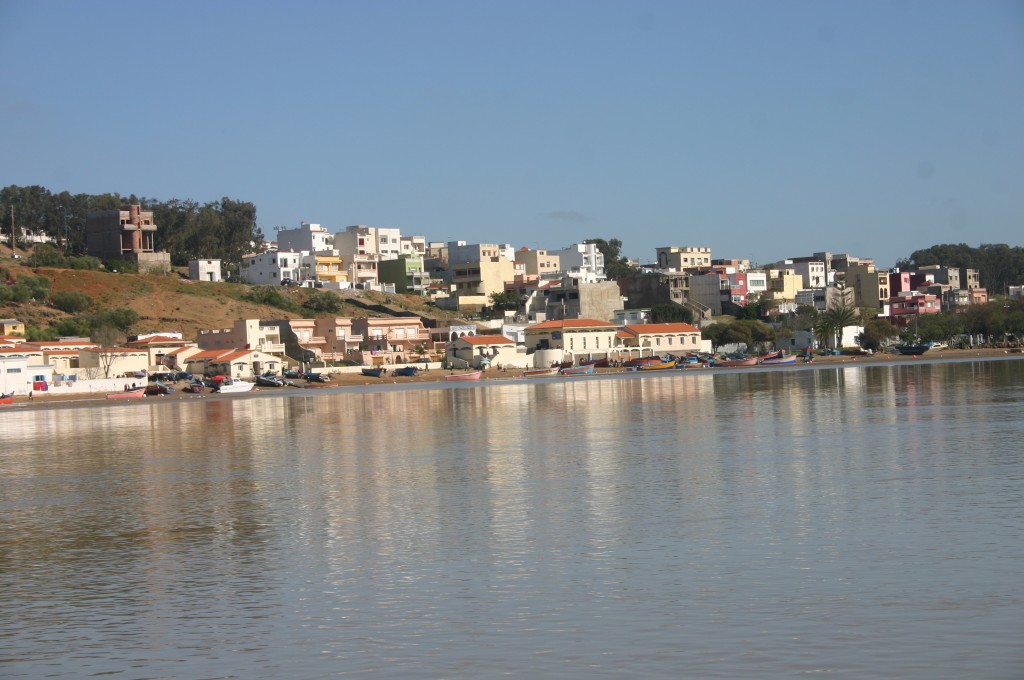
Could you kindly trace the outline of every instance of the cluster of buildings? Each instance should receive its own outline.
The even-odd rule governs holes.
[[[978,270],[934,265],[911,271],[877,269],[872,259],[822,251],[759,267],[741,259],[715,259],[707,246],[657,247],[652,264],[634,263],[641,274],[617,280],[607,280],[603,253],[594,244],[577,243],[555,250],[516,248],[508,244],[468,243],[464,241],[430,242],[424,236],[403,234],[401,229],[356,225],[334,232],[318,224],[303,222],[295,229],[277,228],[275,240],[243,258],[238,273],[243,282],[262,285],[297,285],[337,290],[352,289],[421,295],[444,309],[473,314],[488,306],[494,293],[514,293],[519,303],[512,320],[526,325],[550,320],[587,318],[646,322],[644,311],[657,304],[676,303],[692,310],[697,327],[717,316],[765,299],[777,313],[791,312],[803,304],[824,310],[837,306],[872,307],[899,326],[909,324],[916,316],[987,302],[988,292],[980,287]],[[135,205],[88,215],[87,240],[90,255],[133,260],[142,271],[170,269],[169,253],[154,251],[154,214]],[[191,278],[205,282],[223,279],[219,260],[195,260],[189,263]]]
[[[240,278],[251,284],[308,286],[330,290],[370,290],[423,296],[439,307],[471,314],[489,306],[495,293],[515,304],[496,321],[432,328],[432,320],[417,317],[238,320],[232,328],[202,330],[188,342],[178,333],[158,333],[137,337],[123,347],[105,348],[83,339],[27,343],[17,320],[0,320],[0,362],[5,369],[0,391],[56,381],[169,369],[246,378],[292,365],[374,366],[446,359],[451,366],[541,367],[571,359],[602,357],[623,360],[645,353],[668,354],[709,350],[698,328],[719,316],[765,300],[775,313],[792,312],[804,304],[823,311],[835,307],[872,308],[898,326],[907,326],[918,316],[988,302],[977,270],[934,265],[911,271],[877,269],[872,259],[822,252],[757,267],[746,260],[714,258],[710,247],[657,247],[653,264],[633,263],[637,273],[613,281],[606,278],[604,256],[595,244],[577,243],[558,250],[516,249],[507,244],[428,242],[424,237],[404,235],[400,229],[355,225],[334,234],[318,224],[302,223],[295,229],[277,229],[276,240],[241,260]],[[155,251],[153,214],[136,206],[89,215],[86,234],[90,255],[133,260],[143,272],[170,269],[169,253]],[[694,323],[652,324],[651,309],[670,302],[692,310]],[[216,260],[190,261],[190,277],[199,281],[221,281],[221,263]]]

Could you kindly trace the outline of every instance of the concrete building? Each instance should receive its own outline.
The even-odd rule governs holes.
[[[235,320],[232,328],[220,329],[198,330],[197,345],[201,350],[220,349],[251,349],[283,357],[285,348],[278,325],[274,322],[263,322],[257,319]]]
[[[890,309],[889,316],[891,321],[894,325],[904,327],[909,325],[917,318],[923,315],[941,312],[941,303],[935,295],[923,294],[912,291],[910,292],[902,292],[890,299],[889,304]]]
[[[410,360],[410,355],[418,357],[420,348],[429,348],[430,333],[418,317],[374,318],[353,318],[352,327],[353,332],[364,337],[361,347],[361,361],[363,365],[372,366],[404,363]]]
[[[561,268],[560,258],[556,255],[549,253],[545,250],[532,250],[523,248],[515,252],[515,261],[524,265],[524,273],[528,276],[535,276],[539,278],[549,278],[558,276]]]
[[[403,251],[401,230],[397,228],[389,228],[373,227],[365,225],[353,225],[336,234],[334,239],[335,247],[343,259],[348,262],[355,256],[370,256],[374,260],[383,260],[394,259],[400,256]]]
[[[712,263],[712,252],[710,247],[679,247],[671,246],[656,248],[658,269],[666,270],[682,271],[686,269],[710,267]]]
[[[702,336],[700,330],[690,324],[682,323],[662,323],[648,324],[636,324],[625,326],[619,336],[623,340],[622,344],[626,347],[649,348],[653,354],[670,354],[678,356],[702,351]]]
[[[334,250],[334,235],[319,224],[300,222],[300,226],[295,229],[278,229],[277,236],[277,249],[284,251],[301,252],[307,254]]]
[[[571,245],[561,250],[549,251],[549,255],[558,256],[560,267],[560,272],[577,276],[588,282],[595,282],[605,279],[605,263],[603,254],[595,244],[580,243]]]
[[[553,284],[540,289],[545,303],[545,319],[575,319],[584,318],[610,321],[618,310],[623,309],[625,300],[622,295],[618,283],[611,281],[586,282],[581,277],[565,275],[559,284]]]
[[[802,288],[806,289],[815,288],[825,288],[829,283],[829,278],[825,263],[821,261],[810,260],[806,261],[794,262],[789,266],[794,272],[802,277]]]
[[[858,264],[849,266],[846,272],[846,286],[854,291],[853,306],[880,309],[890,300],[889,273],[884,271],[878,272],[872,264]]]
[[[257,285],[278,285],[287,280],[301,283],[304,278],[303,256],[300,252],[269,250],[261,253],[244,256],[241,261],[240,270],[240,277],[244,282]]]
[[[732,294],[732,285],[728,275],[715,271],[701,273],[693,273],[688,275],[688,286],[689,290],[688,301],[692,303],[696,303],[710,310],[712,315],[717,316],[722,314],[722,303],[730,301]]]
[[[431,277],[424,269],[424,263],[422,255],[414,254],[404,254],[395,259],[378,262],[378,279],[381,283],[392,284],[396,293],[406,293],[420,295],[426,295],[430,289]]]
[[[530,326],[524,330],[527,351],[544,352],[555,350],[554,354],[546,355],[556,357],[559,361],[580,356],[588,356],[595,353],[607,356],[616,346],[619,327],[610,322],[592,319],[564,319],[551,320]],[[550,363],[547,359],[533,362],[539,366],[546,366]]]
[[[212,282],[219,282],[223,281],[221,262],[219,259],[207,259],[205,260],[192,260],[188,262],[190,280]]]
[[[122,260],[134,264],[140,272],[169,272],[171,268],[170,255],[167,251],[156,251],[155,236],[157,230],[152,211],[142,211],[140,205],[132,205],[121,209],[93,212],[87,214],[86,227],[86,241],[87,253],[102,260]]]

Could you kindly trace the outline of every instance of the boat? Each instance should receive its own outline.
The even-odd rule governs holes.
[[[142,386],[131,390],[109,393],[106,396],[107,399],[123,399],[142,398],[146,396],[146,387]]]
[[[12,404],[13,402],[14,392],[6,394],[0,394],[0,404]]]
[[[582,366],[587,365],[593,365],[597,368],[605,368],[609,366],[609,361],[607,357],[602,358],[594,359],[589,359],[581,360],[578,364]]]
[[[455,374],[454,372],[444,378],[448,381],[470,381],[479,380],[483,374],[483,370],[478,370],[472,372]]]
[[[737,356],[720,360],[716,360],[714,364],[715,366],[726,367],[741,367],[754,366],[758,364],[758,357],[741,357]]]
[[[797,360],[796,354],[787,356],[783,354],[783,355],[772,358],[759,360],[759,365],[763,366],[786,365],[796,364]]]
[[[223,394],[249,392],[254,388],[255,383],[238,380],[234,380],[230,378],[224,378],[220,383],[217,392]]]
[[[663,362],[663,359],[659,356],[648,356],[628,360],[622,363],[622,366],[628,369],[630,368],[647,364]]]
[[[558,367],[548,367],[550,368],[529,369],[525,370],[522,377],[526,378],[535,377],[544,377],[557,375],[560,370]]]
[[[669,360],[667,361],[653,362],[642,364],[637,367],[641,371],[646,371],[670,369],[676,368],[677,362],[676,360]]]
[[[382,367],[365,367],[361,369],[361,374],[365,376],[379,378],[386,374],[386,368]]]
[[[561,368],[560,370],[561,374],[566,376],[587,375],[593,374],[595,371],[595,365],[591,364],[589,365]]]
[[[146,387],[145,390],[146,396],[158,396],[167,395],[173,392],[174,388],[166,384],[159,381],[154,381],[154,383]]]
[[[286,385],[286,381],[273,375],[268,375],[264,374],[256,377],[255,381],[255,385],[261,387],[282,387]]]
[[[419,371],[419,368],[414,366],[405,366],[393,370],[393,375],[397,376],[406,377],[413,377],[417,375]]]
[[[898,345],[894,348],[899,354],[903,355],[920,356],[932,348],[932,343],[917,343],[919,344],[907,345]]]
[[[765,362],[786,357],[785,350],[777,350],[777,351],[758,356],[757,358],[761,364]]]

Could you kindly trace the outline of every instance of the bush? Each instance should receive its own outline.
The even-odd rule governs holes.
[[[242,296],[242,299],[257,304],[271,306],[290,312],[298,312],[297,306],[290,298],[285,296],[276,288],[272,286],[257,286]]]
[[[42,243],[34,246],[32,250],[32,255],[24,261],[26,264],[31,263],[31,266],[37,266],[63,268],[67,266],[67,259],[60,249],[50,244]]]
[[[72,257],[68,259],[68,267],[72,269],[81,270],[90,270],[95,271],[100,269],[102,264],[98,258],[91,256],[82,256],[78,257]]]
[[[342,309],[343,305],[341,297],[335,293],[320,291],[313,291],[302,305],[302,307],[312,312],[337,313]]]
[[[113,259],[111,260],[105,260],[103,263],[105,268],[112,273],[137,273],[138,269],[136,263],[120,259]]]
[[[88,295],[75,291],[70,292],[59,292],[55,293],[50,296],[50,304],[55,308],[68,313],[73,314],[81,312],[91,307],[93,301]]]

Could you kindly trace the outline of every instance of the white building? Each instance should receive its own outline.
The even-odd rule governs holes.
[[[349,262],[357,256],[370,256],[376,260],[384,260],[397,259],[403,252],[403,241],[400,229],[375,227],[363,225],[353,225],[336,234],[334,240],[335,247],[345,262]]]
[[[277,236],[278,250],[286,251],[310,253],[334,250],[334,236],[319,224],[300,222],[299,229],[279,229]]]
[[[765,293],[768,289],[768,275],[765,271],[746,271],[747,291],[748,298],[752,294],[759,295]]]
[[[571,245],[564,249],[555,251],[548,251],[550,255],[558,256],[562,275],[567,274],[577,276],[584,282],[591,283],[605,279],[605,265],[603,253],[598,249],[596,244],[579,243]]]
[[[223,280],[222,276],[221,261],[218,259],[206,259],[204,260],[192,260],[188,262],[189,270],[189,278],[196,281],[219,282]]]
[[[821,261],[801,261],[793,262],[787,261],[787,266],[791,267],[795,273],[803,277],[803,289],[820,289],[826,287],[829,283],[829,279],[825,262]]]
[[[270,250],[262,253],[246,256],[242,258],[240,270],[240,278],[247,283],[259,285],[280,285],[284,280],[289,279],[296,282],[301,282],[303,278],[302,273],[303,254],[299,252]]]

